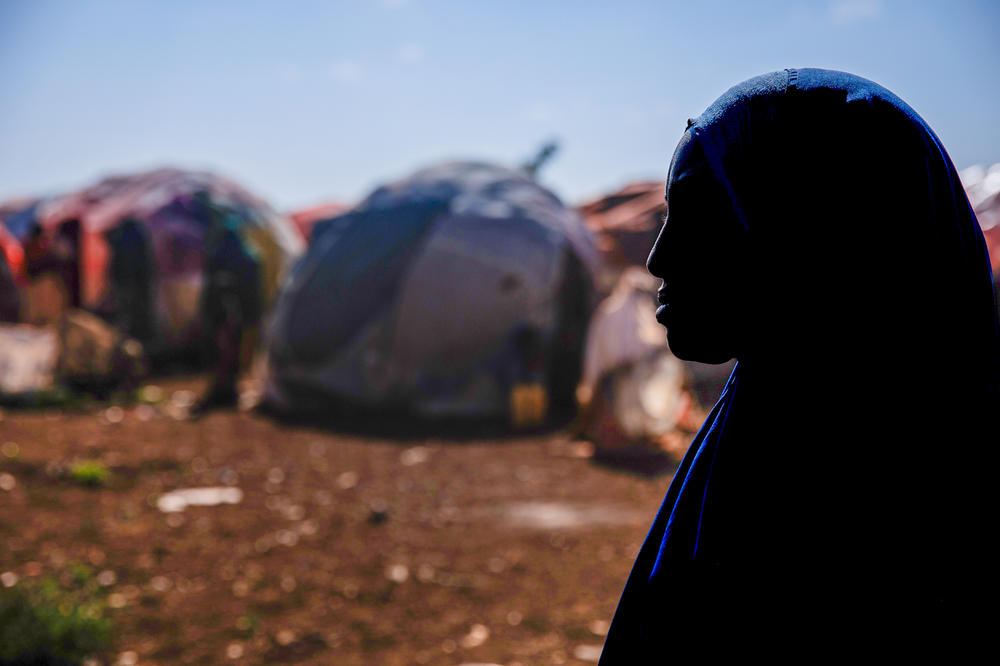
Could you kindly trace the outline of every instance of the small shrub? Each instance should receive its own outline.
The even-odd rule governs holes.
[[[23,581],[10,588],[0,590],[0,665],[7,666],[36,665],[69,666],[79,664],[88,656],[111,647],[112,623],[105,615],[105,604],[91,576],[71,575],[69,588],[61,587],[55,580]]]
[[[150,384],[142,387],[136,391],[136,397],[140,403],[150,405],[157,405],[164,402],[164,391],[158,386]]]
[[[70,467],[69,476],[74,482],[84,486],[93,487],[101,487],[107,482],[108,472],[106,467],[101,461],[94,460],[76,462]]]

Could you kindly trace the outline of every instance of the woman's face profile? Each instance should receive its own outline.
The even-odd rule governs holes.
[[[675,150],[667,180],[668,213],[647,262],[648,272],[664,281],[658,293],[657,320],[665,326],[668,343],[674,355],[684,360],[721,364],[738,355],[743,341],[746,304],[744,280],[748,277],[743,269],[742,227],[738,223],[722,187],[718,182],[691,132],[686,132]]]

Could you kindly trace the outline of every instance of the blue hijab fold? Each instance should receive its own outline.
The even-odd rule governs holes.
[[[702,654],[740,632],[751,632],[764,644],[778,644],[789,627],[841,642],[872,638],[865,630],[907,617],[908,637],[916,645],[945,638],[995,593],[994,515],[1000,335],[985,242],[952,163],[937,136],[906,103],[876,83],[842,72],[803,68],[771,73],[741,83],[724,94],[686,129],[699,144],[727,200],[749,256],[755,293],[753,332],[723,393],[678,468],[623,591],[600,664],[664,663],[677,655]]]

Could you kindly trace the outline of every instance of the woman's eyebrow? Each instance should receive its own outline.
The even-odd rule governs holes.
[[[711,169],[706,161],[698,161],[688,166],[674,177],[671,182],[671,185],[690,179],[690,177],[705,170]]]

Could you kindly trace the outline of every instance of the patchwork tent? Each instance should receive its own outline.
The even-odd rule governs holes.
[[[555,409],[572,405],[579,375],[586,325],[594,300],[592,285],[598,259],[594,242],[576,214],[523,173],[487,164],[461,162],[424,169],[405,179],[377,189],[353,211],[315,225],[308,251],[293,270],[277,304],[269,344],[269,378],[265,399],[279,409],[327,410],[334,404],[397,410],[423,416],[502,417],[509,413],[513,387],[526,384],[542,385]]]
[[[965,169],[959,174],[985,237],[990,254],[995,279],[1000,271],[1000,162],[987,168],[978,165]]]
[[[633,266],[625,269],[609,296],[602,301],[591,319],[586,346],[583,374],[578,392],[583,410],[580,421],[581,434],[594,443],[600,455],[623,456],[661,451],[662,440],[688,413],[690,399],[685,387],[686,372],[684,363],[669,352],[663,327],[654,319],[655,297],[658,281],[641,268]]]
[[[19,198],[0,202],[0,321],[9,322],[19,321],[22,296],[19,289],[24,285],[25,265],[24,249],[21,241],[35,221],[35,212],[42,201],[35,198]]]
[[[20,236],[29,270],[32,260],[44,262],[44,254],[61,243],[71,246],[72,263],[66,278],[69,304],[101,312],[116,321],[122,317],[133,323],[140,319],[151,319],[128,332],[156,350],[165,352],[196,349],[200,341],[199,312],[205,241],[213,214],[202,195],[207,194],[212,209],[223,210],[262,265],[264,298],[273,297],[286,265],[302,251],[303,242],[289,221],[265,203],[232,181],[207,173],[164,168],[146,172],[105,178],[93,186],[34,204],[6,223],[9,230]],[[135,290],[133,274],[148,275],[148,298],[117,298],[121,293]],[[145,306],[144,313],[115,311],[136,308],[141,301]]]
[[[994,280],[994,294],[998,311],[1000,313],[1000,162],[987,168],[977,165],[963,170],[959,175],[978,220],[989,252]]]

